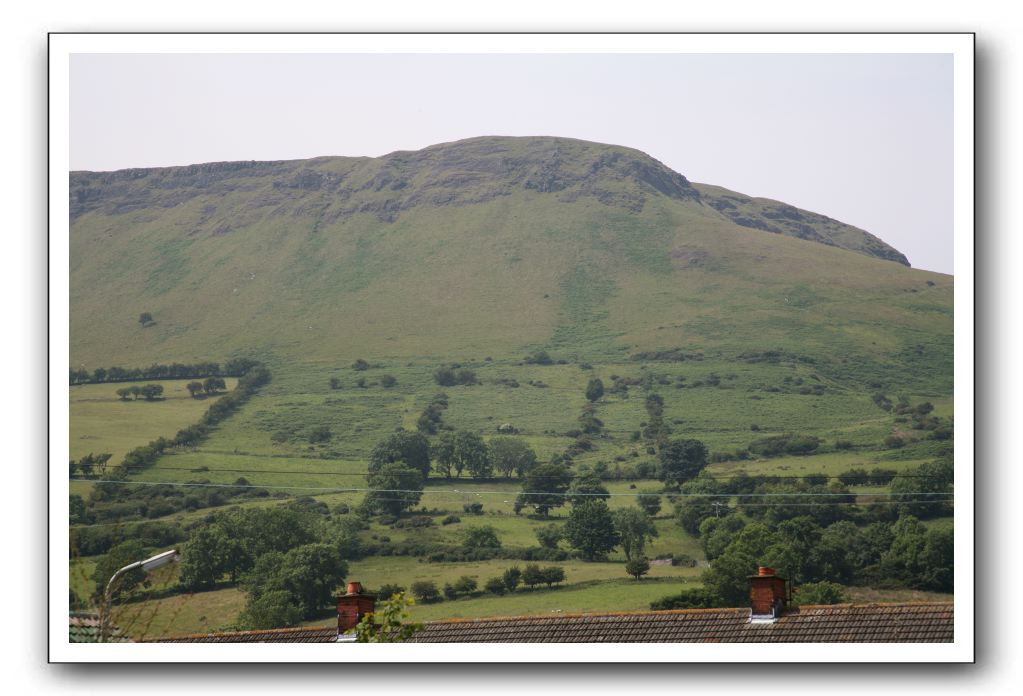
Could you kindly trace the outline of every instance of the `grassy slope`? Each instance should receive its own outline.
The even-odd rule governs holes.
[[[451,400],[445,422],[491,436],[499,423],[512,422],[544,459],[568,446],[589,377],[657,375],[670,383],[653,388],[665,398],[665,418],[677,435],[701,438],[714,452],[745,446],[756,437],[794,430],[854,442],[856,450],[813,457],[714,464],[715,472],[838,473],[853,466],[906,468],[930,457],[925,446],[889,454],[876,446],[899,425],[869,399],[875,389],[935,403],[938,415],[951,416],[952,279],[850,251],[735,225],[707,204],[647,194],[641,210],[610,206],[584,195],[573,199],[518,187],[470,206],[417,205],[384,222],[371,212],[333,218],[324,192],[274,189],[272,175],[253,174],[238,187],[210,186],[182,202],[114,214],[97,210],[74,220],[71,241],[72,364],[94,367],[257,356],[270,362],[275,379],[195,450],[162,457],[157,467],[210,468],[202,477],[226,484],[241,476],[264,486],[358,487],[370,448],[398,426],[410,427],[438,388],[430,375],[439,362],[460,361],[477,369],[482,386],[445,388]],[[103,399],[72,404],[72,454],[129,449],[195,420],[206,405],[181,398],[155,404],[117,403],[113,384],[71,390]],[[598,583],[527,596],[462,600],[417,608],[422,618],[567,610],[643,608],[670,589],[621,578],[621,563],[586,565],[578,580]],[[432,482],[423,502],[443,516],[479,499],[489,514],[429,532],[453,540],[469,524],[493,524],[507,546],[532,545],[537,522],[510,513],[517,485]],[[633,386],[628,399],[606,396],[597,409],[608,431],[577,463],[633,464],[652,457],[628,436],[646,420],[643,390]],[[229,623],[242,600],[234,589],[198,594],[173,618],[156,618],[178,632]],[[353,571],[408,584],[431,573],[454,577],[492,571],[387,558],[353,563]],[[388,172],[378,160],[304,162],[306,169],[371,182]],[[650,553],[700,553],[698,543],[665,518]],[[630,361],[635,351],[678,347],[706,352],[705,360],[671,363]],[[738,354],[780,349],[815,362],[749,363]],[[523,355],[542,346],[569,365],[522,366]],[[139,475],[146,481],[188,481],[195,473],[156,468]],[[325,445],[309,445],[304,434],[315,425],[329,425],[334,435]],[[719,387],[675,388],[679,376],[691,384],[713,373],[722,378]],[[634,196],[637,189],[626,181],[601,183],[613,195]],[[372,186],[363,200],[373,205],[399,193]],[[792,380],[826,387],[821,396],[800,395]],[[359,492],[321,495],[331,505],[359,500]],[[153,312],[157,325],[142,330],[136,320],[141,311]],[[348,365],[362,357],[380,366],[356,373]],[[374,526],[370,533],[400,539],[405,532]],[[386,390],[377,383],[383,373],[397,377],[398,385]],[[456,187],[460,195],[474,192],[469,176]],[[520,381],[517,390],[494,383],[509,376]],[[207,514],[202,511],[175,517],[187,523]],[[613,492],[633,492],[628,483],[614,483]],[[329,377],[340,377],[343,389],[330,390]],[[428,172],[409,178],[413,192]]]
[[[835,372],[887,366],[948,389],[941,379],[951,357],[951,278],[814,242],[738,226],[708,204],[656,194],[629,180],[597,180],[613,201],[643,197],[642,207],[603,203],[578,186],[561,194],[479,182],[466,174],[454,191],[481,201],[470,205],[431,205],[428,198],[381,221],[377,213],[336,214],[341,203],[322,191],[274,188],[281,175],[245,178],[168,206],[112,214],[97,209],[74,220],[72,238],[72,356],[74,364],[132,363],[155,355],[164,360],[190,360],[254,352],[276,363],[335,361],[344,364],[365,355],[404,361],[419,358],[461,359],[517,355],[534,346],[548,346],[581,359],[607,361],[636,350],[677,346],[730,353],[781,348],[831,361]],[[396,192],[388,188],[359,190],[355,199],[370,207],[400,201],[405,190],[418,191],[446,169],[432,161],[407,174],[408,185]],[[374,159],[349,172],[351,161],[326,159],[304,163],[308,171],[375,182],[389,165]],[[135,321],[140,311],[152,311],[158,324],[142,330]]]

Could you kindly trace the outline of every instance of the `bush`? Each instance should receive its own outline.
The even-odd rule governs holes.
[[[502,576],[502,580],[508,592],[514,592],[520,583],[522,578],[522,572],[517,565],[505,570]]]
[[[440,599],[440,593],[435,583],[431,581],[416,581],[409,587],[414,597],[419,601],[425,603],[433,602]]]
[[[805,583],[797,588],[794,594],[795,603],[801,605],[824,605],[844,603],[847,599],[843,585],[828,581],[819,581],[821,582]]]
[[[442,521],[441,525],[447,525],[459,523],[462,521],[457,515],[452,514],[445,517]]]
[[[640,580],[642,576],[648,573],[651,567],[649,561],[643,557],[639,557],[629,560],[625,565],[625,570],[628,575],[633,576],[636,580]]]
[[[471,527],[464,530],[463,548],[468,550],[481,549],[497,549],[501,548],[501,543],[498,537],[495,529],[491,526],[485,526],[481,527]]]
[[[395,595],[405,592],[406,588],[396,584],[385,584],[377,591],[376,595],[378,601],[384,601]]]
[[[470,514],[479,515],[483,514],[483,504],[479,502],[463,504],[463,512]]]
[[[869,480],[869,476],[865,469],[860,468],[856,469],[851,469],[840,474],[839,474],[838,478],[841,483],[848,486],[862,486],[867,484]]]
[[[691,609],[712,608],[721,604],[713,594],[702,588],[690,588],[678,594],[664,597],[651,603],[649,608],[654,611],[681,609]]]
[[[370,368],[370,364],[365,360],[360,358],[355,361],[352,365],[352,369],[358,371],[362,371],[366,370]]]
[[[380,377],[380,384],[385,388],[390,388],[396,385],[397,381],[395,377],[389,374],[386,374]]]
[[[508,591],[503,578],[501,577],[492,577],[485,583],[484,588],[487,592],[497,595],[504,595]]]
[[[890,449],[897,449],[905,446],[906,440],[902,436],[893,434],[886,437],[884,441],[885,446]]]

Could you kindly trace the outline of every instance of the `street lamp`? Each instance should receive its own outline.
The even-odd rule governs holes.
[[[113,597],[113,591],[115,584],[124,574],[133,570],[140,569],[147,573],[173,562],[180,560],[180,554],[177,549],[172,549],[144,560],[135,562],[125,566],[116,571],[106,585],[103,599],[100,609],[100,624],[99,643],[105,642],[108,629],[109,615]]]

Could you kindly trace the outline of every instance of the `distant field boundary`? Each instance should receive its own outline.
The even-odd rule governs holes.
[[[155,364],[145,368],[127,368],[121,367],[99,368],[92,372],[85,370],[69,370],[69,386],[88,384],[118,383],[145,380],[167,380],[194,379],[210,377],[242,377],[253,368],[262,364],[257,361],[244,358],[234,358],[223,364],[212,362],[203,362],[191,364],[174,363],[170,364]]]

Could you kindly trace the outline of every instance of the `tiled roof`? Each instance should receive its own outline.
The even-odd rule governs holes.
[[[73,612],[69,614],[69,643],[98,642],[100,624],[98,615],[85,613]],[[116,626],[111,626],[107,638],[107,642],[133,642],[130,638],[124,635],[121,629]]]
[[[809,606],[790,609],[774,623],[751,623],[749,609],[716,609],[600,614],[587,614],[451,620],[427,623],[409,642],[804,642],[952,642],[954,633],[953,605],[945,603]],[[331,627],[206,634],[157,639],[153,642],[298,642],[303,643],[334,642],[337,630]]]

